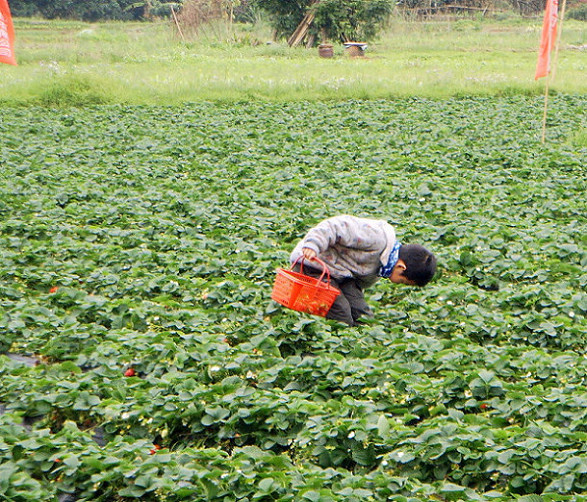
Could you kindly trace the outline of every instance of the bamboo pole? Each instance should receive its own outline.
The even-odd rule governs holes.
[[[557,33],[557,39],[555,45],[555,52],[552,65],[552,69],[549,75],[547,76],[545,86],[544,108],[542,130],[541,143],[544,144],[546,135],[546,125],[548,105],[549,81],[554,81],[558,62],[558,56],[562,32],[562,29],[566,6],[566,0],[563,0],[561,9],[561,13],[558,20]]]
[[[546,125],[548,105],[549,82],[549,77],[547,77],[545,84],[544,107],[542,127],[542,131],[541,142],[543,144],[545,143],[546,129]]]
[[[288,44],[290,47],[294,47],[298,45],[303,39],[306,35],[313,21],[315,16],[315,12],[309,12],[304,17],[302,21],[298,26],[292,35],[288,40]]]
[[[179,33],[184,43],[186,40],[180,26],[176,15],[172,5],[170,5],[170,9],[175,23]]]
[[[557,35],[557,39],[555,47],[555,53],[553,61],[552,79],[554,80],[556,73],[560,43],[561,40],[562,30],[566,7],[566,0],[563,0],[561,10],[561,14],[559,18],[559,21]]]
[[[290,47],[294,47],[298,45],[303,39],[306,35],[315,17],[315,12],[311,9],[314,5],[320,2],[320,0],[314,0],[306,14],[294,32],[290,37],[287,42]]]

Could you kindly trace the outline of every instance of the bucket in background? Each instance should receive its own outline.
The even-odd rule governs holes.
[[[319,54],[320,57],[327,58],[332,58],[334,55],[333,45],[331,44],[320,44],[318,48]]]
[[[354,58],[355,57],[363,57],[365,51],[367,47],[367,43],[363,42],[344,42],[345,49],[345,53],[349,56]]]
[[[346,49],[347,54],[351,57],[360,57],[364,54],[360,47],[353,45],[352,46],[348,46]]]

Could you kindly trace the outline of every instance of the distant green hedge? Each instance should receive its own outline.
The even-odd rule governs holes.
[[[569,10],[567,16],[569,19],[573,19],[581,21],[587,21],[587,4],[582,4],[574,8],[570,9]]]
[[[177,4],[177,2],[163,2],[156,0],[151,1],[150,12],[146,7],[147,2],[131,0],[11,0],[10,5],[11,11],[14,16],[21,16],[25,17],[38,15],[51,19],[59,18],[66,19],[80,19],[86,21],[111,20],[139,20],[145,18],[148,12],[157,15],[170,13],[169,4]]]

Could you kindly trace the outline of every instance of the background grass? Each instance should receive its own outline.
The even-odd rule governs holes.
[[[199,100],[266,99],[270,100],[365,99],[411,96],[442,97],[470,95],[541,94],[544,90],[545,79],[535,82],[533,78],[542,20],[514,19],[503,20],[466,19],[454,22],[393,22],[379,40],[369,46],[364,58],[348,58],[342,46],[336,46],[334,59],[319,58],[317,49],[290,48],[284,43],[271,43],[269,30],[263,27],[240,27],[228,37],[225,30],[213,27],[203,31],[197,39],[185,42],[181,40],[173,26],[167,23],[87,23],[16,19],[18,67],[3,66],[0,70],[0,102],[11,104],[77,105],[103,103],[168,104]],[[550,84],[553,92],[580,94],[585,93],[585,53],[579,48],[585,44],[585,23],[570,20],[564,25],[556,79]]]

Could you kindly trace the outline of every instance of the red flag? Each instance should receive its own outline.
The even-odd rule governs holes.
[[[544,16],[542,33],[538,59],[535,76],[535,80],[547,76],[550,72],[550,55],[555,44],[557,28],[558,12],[558,0],[547,0]]]
[[[14,30],[11,16],[7,0],[0,0],[0,63],[5,63],[15,65],[17,64],[14,51]]]

